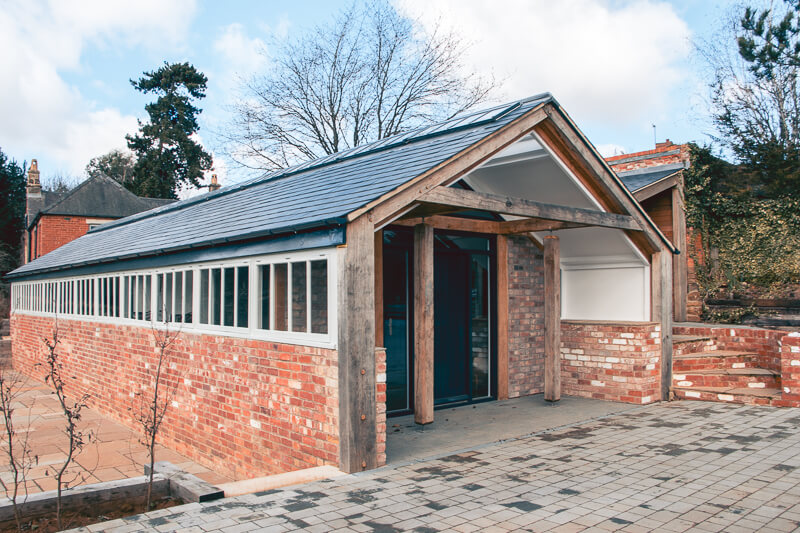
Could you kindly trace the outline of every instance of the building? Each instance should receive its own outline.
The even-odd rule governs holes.
[[[58,327],[61,354],[71,393],[89,393],[91,404],[128,425],[137,394],[149,387],[156,349],[153,337],[170,330],[175,336],[167,378],[176,388],[161,437],[179,452],[235,477],[252,477],[330,463],[350,472],[373,468],[385,462],[386,415],[412,412],[418,424],[436,423],[436,406],[540,394],[555,402],[564,394],[644,404],[668,397],[672,354],[672,260],[674,248],[553,97],[544,94],[408,132],[106,224],[11,273],[13,365],[32,375],[43,355],[42,335]]]
[[[28,174],[25,223],[26,227],[23,251],[23,263],[30,262],[83,235],[101,224],[173,202],[172,200],[146,198],[138,197],[110,177],[101,174],[89,178],[70,191],[58,192],[42,190],[37,160],[33,159]]]
[[[691,278],[690,271],[691,261],[687,236],[683,182],[683,172],[690,164],[688,144],[677,145],[668,140],[656,144],[656,149],[608,157],[606,160],[666,237],[674,244],[680,253],[673,257],[673,286],[674,320],[684,322],[689,319],[697,321],[700,317],[700,303],[696,285]],[[688,289],[694,285],[693,290]]]

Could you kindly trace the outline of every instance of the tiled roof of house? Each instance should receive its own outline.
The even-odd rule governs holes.
[[[268,173],[242,183],[105,224],[83,236],[15,270],[8,277],[16,277],[92,264],[179,251],[206,246],[345,224],[347,215],[455,155],[542,104],[553,101],[549,93],[480,111],[465,114],[436,125],[420,128],[289,168]]]
[[[644,168],[626,172],[617,172],[618,176],[623,183],[631,192],[635,192],[645,187],[675,174],[686,167],[682,164],[678,163]]]

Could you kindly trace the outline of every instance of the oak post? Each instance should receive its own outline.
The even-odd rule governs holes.
[[[347,244],[339,249],[338,288],[338,368],[340,469],[350,473],[377,467],[376,377],[375,358],[374,227],[367,214],[348,223],[346,232]]]
[[[376,347],[384,347],[384,315],[383,270],[383,230],[379,230],[374,233],[374,250],[375,262],[374,266],[375,280],[375,343]]]
[[[544,399],[552,402],[560,400],[561,392],[560,360],[561,336],[561,293],[560,270],[560,245],[558,236],[548,234],[544,239],[544,275],[545,307],[545,370]]]
[[[652,254],[651,271],[651,287],[652,321],[660,323],[661,330],[660,334],[661,342],[661,400],[666,401],[670,399],[670,393],[672,382],[672,367],[673,345],[672,337],[673,319],[673,311],[672,298],[673,294],[672,279],[672,254],[664,250]]]
[[[434,254],[434,228],[427,224],[418,224],[414,230],[414,399],[414,421],[419,424],[428,424],[434,421]]]
[[[497,235],[496,247],[497,253],[497,396],[498,400],[508,399],[509,390],[508,371],[508,313],[509,309],[508,274],[509,261],[508,254],[508,238],[504,235]]]
[[[672,190],[673,243],[680,253],[673,256],[673,294],[674,320],[678,322],[685,322],[687,318],[688,264],[688,253],[685,211],[682,194],[682,187],[676,186]]]

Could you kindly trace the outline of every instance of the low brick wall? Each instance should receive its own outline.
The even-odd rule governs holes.
[[[782,391],[781,400],[773,401],[773,405],[793,407],[800,407],[800,333],[791,333],[782,337],[781,344],[781,381]]]
[[[273,343],[249,339],[180,332],[171,348],[170,364],[166,370],[166,389],[175,389],[161,434],[161,441],[178,452],[219,472],[238,479],[274,474],[326,464],[338,466],[338,405],[337,352],[333,350]],[[150,328],[61,319],[58,324],[60,341],[58,349],[70,395],[91,394],[89,404],[104,414],[140,431],[133,419],[140,408],[140,393],[151,391],[151,377],[158,353]],[[53,318],[17,314],[12,317],[13,362],[16,369],[40,379],[44,374],[45,349],[41,336],[51,336],[54,326]],[[384,397],[383,437],[385,441],[385,401]]]
[[[615,323],[563,320],[561,326],[561,368],[562,394],[638,404],[647,404],[660,400],[660,361],[661,357],[660,328],[659,323]]]

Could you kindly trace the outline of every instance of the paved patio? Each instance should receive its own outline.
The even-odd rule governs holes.
[[[26,482],[28,493],[33,493],[57,489],[54,472],[65,461],[68,441],[64,433],[64,422],[57,399],[49,387],[37,380],[22,376],[22,387],[15,403],[14,424],[21,437],[27,431],[32,455],[38,457],[38,464],[29,471]],[[65,479],[74,480],[70,486],[122,479],[144,475],[143,466],[148,460],[147,450],[139,441],[139,437],[131,429],[103,417],[95,410],[86,408],[82,413],[81,429],[90,431],[96,436],[95,441],[86,445],[84,449],[76,458],[75,464],[65,473]],[[157,445],[156,461],[169,461],[179,467],[213,484],[231,481],[165,447]],[[0,474],[5,482],[11,478],[8,466],[3,461],[0,465]],[[4,440],[0,445],[0,449],[4,454],[7,446]]]
[[[695,402],[676,402],[643,407],[527,437],[477,447],[470,451],[305,485],[201,504],[189,504],[90,527],[89,531],[155,531],[218,532],[273,531],[490,531],[727,531],[793,531],[800,527],[800,410]]]

